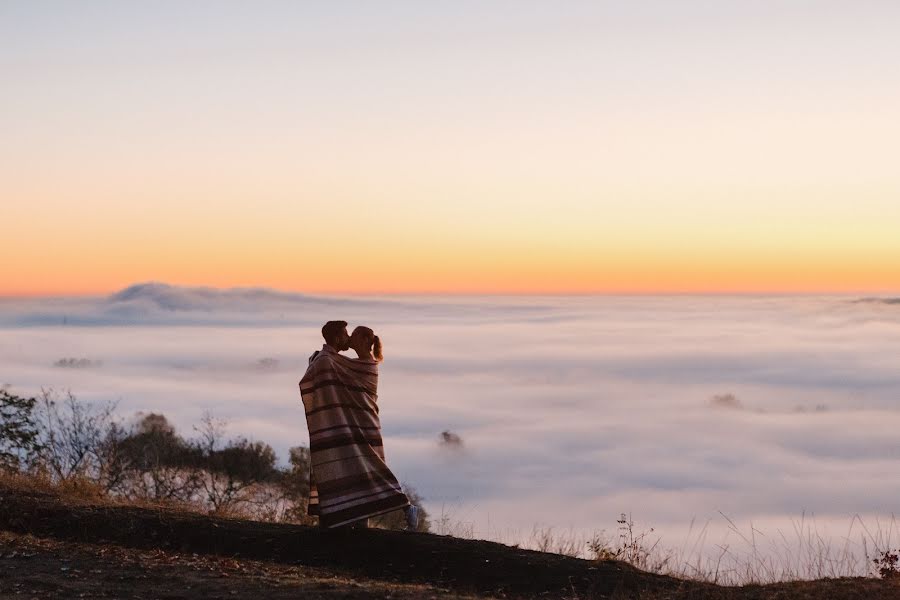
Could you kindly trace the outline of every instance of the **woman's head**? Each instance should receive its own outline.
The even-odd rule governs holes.
[[[357,326],[353,331],[350,337],[350,346],[361,356],[372,354],[377,361],[383,361],[383,350],[381,341],[371,328],[363,326]]]

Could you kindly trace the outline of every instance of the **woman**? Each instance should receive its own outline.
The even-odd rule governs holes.
[[[383,362],[383,348],[381,340],[370,327],[362,326],[357,326],[353,331],[350,337],[350,346],[357,354],[357,360],[370,364],[374,363],[375,369],[377,374],[377,364]],[[411,504],[404,508],[408,530],[416,530],[418,523],[418,508]],[[373,395],[377,400],[377,375],[374,384]],[[359,526],[367,526],[368,519]],[[383,448],[382,449],[381,458],[384,459]]]
[[[350,341],[350,346],[356,353],[359,358],[356,360],[383,362],[383,349],[381,340],[374,332],[371,328],[363,326],[357,326],[351,334]]]
[[[309,513],[319,516],[320,526],[329,529],[350,525],[365,526],[368,518],[401,509],[406,510],[408,528],[415,530],[417,523],[417,510],[413,510],[398,481],[385,462],[377,402],[378,364],[383,359],[380,339],[368,327],[357,327],[350,337],[350,345],[360,358],[354,359],[344,356],[327,344],[311,361],[300,385],[310,435],[311,483]]]

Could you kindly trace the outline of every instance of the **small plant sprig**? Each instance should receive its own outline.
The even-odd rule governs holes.
[[[895,551],[885,550],[880,557],[873,560],[878,569],[880,576],[884,579],[896,579],[900,578],[900,549]]]
[[[634,522],[629,515],[622,513],[617,521],[618,527],[618,541],[614,546],[601,535],[596,534],[586,543],[593,558],[597,560],[622,560],[645,570],[663,569],[669,561],[669,556],[654,563],[654,556],[659,540],[650,543],[648,536],[654,532],[653,528],[637,534],[634,528]]]

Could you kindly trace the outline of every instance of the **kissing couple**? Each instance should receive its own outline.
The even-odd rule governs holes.
[[[368,527],[368,518],[401,509],[405,511],[407,530],[416,530],[418,523],[418,510],[409,500],[385,460],[377,400],[378,368],[383,359],[382,342],[370,327],[358,326],[348,335],[346,321],[329,321],[321,328],[325,344],[310,357],[308,367],[299,385],[309,431],[310,445],[310,493],[308,514],[318,516],[320,529]],[[351,348],[357,353],[357,359],[340,353]]]

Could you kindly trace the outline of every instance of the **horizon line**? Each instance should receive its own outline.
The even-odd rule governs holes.
[[[157,285],[183,289],[202,289],[222,291],[235,290],[264,290],[281,293],[301,294],[313,297],[443,297],[660,297],[664,296],[705,297],[768,297],[791,296],[795,297],[828,296],[891,296],[900,295],[900,290],[807,290],[801,291],[789,290],[632,290],[510,291],[452,291],[448,290],[394,291],[327,290],[323,291],[309,291],[261,285],[237,285],[225,287],[201,284],[180,284],[154,280],[148,280],[129,284],[123,287],[93,292],[50,292],[0,293],[0,299],[11,300],[66,298],[94,298],[112,295],[132,287],[142,285]]]

